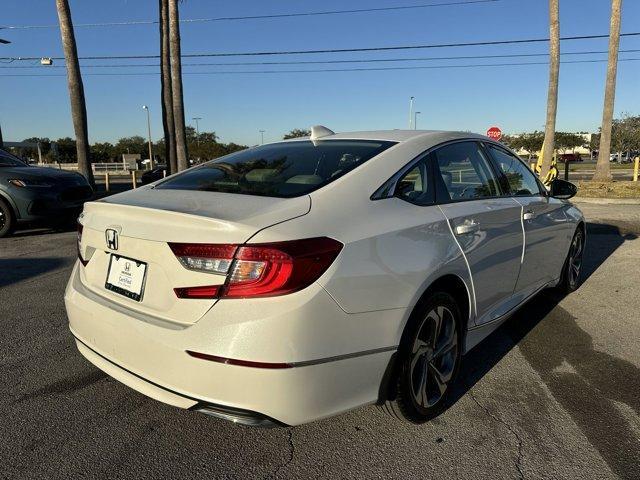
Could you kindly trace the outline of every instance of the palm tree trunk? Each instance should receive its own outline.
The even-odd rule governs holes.
[[[83,84],[80,70],[72,20],[68,0],[56,0],[56,4],[63,48],[66,62],[69,92],[72,117],[76,139],[76,147],[79,172],[82,173],[92,186],[95,186],[90,156],[88,136],[86,107]]]
[[[542,153],[542,162],[540,176],[543,182],[551,167],[555,144],[555,136],[558,96],[559,73],[560,67],[560,37],[559,14],[559,0],[549,0],[550,30],[550,66],[546,121],[545,128],[545,135]]]
[[[162,115],[164,134],[165,160],[169,174],[177,172],[176,141],[173,108],[171,77],[170,45],[169,34],[168,0],[159,0],[160,42],[161,84]]]
[[[178,0],[168,0],[169,6],[169,25],[172,87],[173,107],[176,140],[177,170],[181,171],[188,168],[188,158],[186,138],[183,96],[181,62],[181,54],[179,22]]]
[[[618,57],[621,21],[621,14],[622,0],[612,0],[612,9],[610,25],[609,53],[604,105],[600,141],[599,153],[593,180],[607,181],[612,179],[610,168],[610,156],[612,123],[614,110],[616,83]]]

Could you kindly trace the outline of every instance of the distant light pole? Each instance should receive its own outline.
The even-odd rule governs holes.
[[[261,145],[265,144],[264,143],[264,136],[265,130],[259,130],[259,131],[261,135]]]
[[[410,130],[412,126],[413,114],[414,102],[414,98],[412,95],[410,98],[409,121],[409,128]]]
[[[196,124],[196,132],[197,136],[196,138],[198,146],[199,144],[199,120],[202,120],[202,117],[193,117],[192,120],[194,120]]]
[[[417,118],[418,114],[422,114],[421,113],[420,111],[416,111],[414,114],[414,130],[417,130]]]
[[[150,119],[150,115],[149,108],[146,104],[141,107],[146,111],[147,115],[148,137],[149,157],[150,165],[150,169],[153,169],[153,164],[152,143],[151,134]]]

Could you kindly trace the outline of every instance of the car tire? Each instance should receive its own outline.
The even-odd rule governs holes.
[[[12,210],[8,204],[4,200],[0,199],[0,238],[10,235],[14,230],[16,221]]]
[[[381,407],[385,412],[398,419],[418,424],[423,423],[437,416],[448,407],[452,387],[460,368],[462,343],[461,326],[461,314],[454,298],[446,292],[436,292],[418,305],[412,314],[398,351],[395,376],[392,380],[392,388],[391,397]]]
[[[561,279],[557,287],[560,292],[566,294],[570,293],[578,289],[580,285],[580,278],[582,271],[582,267],[585,242],[585,234],[582,227],[578,227],[572,239],[568,253],[563,266]]]

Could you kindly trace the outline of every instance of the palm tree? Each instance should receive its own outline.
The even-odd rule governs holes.
[[[609,52],[602,125],[601,129],[599,153],[593,180],[612,180],[610,169],[610,156],[612,124],[614,109],[616,82],[621,20],[621,14],[622,0],[612,0],[612,8],[610,24]]]
[[[80,70],[73,26],[68,0],[56,0],[56,4],[63,48],[66,62],[69,94],[70,98],[72,118],[76,137],[76,146],[78,166],[79,170],[87,179],[91,185],[95,185],[91,163],[88,136],[86,107],[83,84]]]
[[[171,75],[170,46],[169,31],[168,0],[159,0],[160,44],[161,80],[161,93],[162,115],[164,135],[165,160],[169,174],[177,172],[176,143],[175,126],[173,110],[173,105]]]
[[[544,181],[551,167],[554,150],[557,109],[560,60],[560,37],[559,14],[559,0],[549,0],[550,30],[550,66],[545,133],[542,155],[542,162],[540,174],[540,178]]]
[[[169,10],[169,22],[170,52],[173,106],[173,113],[175,126],[177,165],[177,170],[181,171],[188,168],[188,159],[186,137],[182,82],[181,59],[180,32],[179,21],[178,0],[168,0]]]

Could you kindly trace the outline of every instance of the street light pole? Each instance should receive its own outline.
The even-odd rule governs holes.
[[[149,156],[150,164],[150,169],[153,169],[153,164],[152,143],[151,134],[150,119],[150,115],[149,108],[147,105],[143,105],[142,109],[146,110],[147,115],[148,137]]]
[[[203,117],[193,117],[192,120],[194,120],[196,124],[196,132],[197,136],[196,139],[198,146],[199,144],[199,120],[203,119],[201,118]]]
[[[414,98],[412,95],[410,98],[409,121],[409,128],[410,130],[412,126],[413,114],[414,102]]]
[[[261,134],[261,145],[265,144],[264,143],[264,136],[265,130],[259,130],[259,131]]]
[[[418,114],[422,114],[421,113],[420,111],[416,111],[414,115],[414,130],[417,130],[417,118]]]

